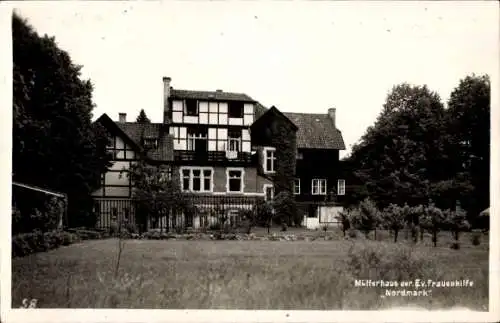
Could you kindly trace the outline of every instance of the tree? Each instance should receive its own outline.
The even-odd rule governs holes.
[[[149,123],[151,122],[149,118],[147,116],[144,110],[145,109],[141,109],[139,114],[136,119],[136,122],[141,123]]]
[[[449,163],[455,173],[453,178],[467,178],[470,189],[463,195],[458,197],[464,207],[470,215],[477,216],[481,211],[490,206],[489,196],[490,162],[490,78],[486,75],[481,76],[471,75],[461,79],[458,86],[452,91],[448,102],[447,119],[447,125],[451,140],[450,151],[454,152],[453,158],[450,158]]]
[[[351,210],[347,209],[345,209],[337,214],[337,219],[340,223],[342,227],[343,236],[345,237],[346,236],[346,232],[350,229],[351,225]]]
[[[382,111],[373,126],[369,127],[359,143],[354,146],[351,156],[347,159],[347,163],[354,171],[355,179],[352,184],[364,185],[367,194],[382,208],[392,203],[400,205],[407,202],[411,205],[417,205],[427,201],[431,183],[447,177],[446,160],[443,150],[442,136],[445,130],[444,123],[445,110],[438,95],[430,90],[425,86],[414,86],[404,83],[394,87],[388,95]]]
[[[353,213],[352,225],[357,229],[365,233],[367,237],[372,230],[375,230],[375,240],[376,238],[376,230],[377,226],[381,223],[381,216],[379,211],[373,201],[367,198],[360,203],[358,207]]]
[[[405,215],[403,208],[399,207],[399,206],[394,204],[390,204],[387,208],[384,209],[383,216],[383,221],[386,227],[394,233],[394,242],[397,242],[398,236],[399,231],[405,227],[406,220]]]
[[[440,209],[436,207],[432,203],[425,209],[425,213],[421,220],[422,222],[422,226],[430,231],[432,235],[432,239],[433,245],[436,248],[438,239],[438,234],[449,222],[448,213],[444,212]]]
[[[70,226],[94,226],[96,219],[92,214],[92,202],[91,193],[100,186],[101,176],[110,165],[110,157],[105,150],[108,140],[105,130],[91,121],[93,108],[92,95],[93,88],[90,81],[81,79],[81,66],[75,65],[67,52],[59,48],[54,37],[41,36],[22,18],[14,13],[12,21],[13,45],[13,145],[12,149],[13,161],[13,180],[27,183],[67,193],[68,197],[68,214]]]
[[[136,212],[137,220],[143,231],[147,228],[148,219],[151,218],[165,216],[168,222],[171,217],[180,213],[187,214],[193,212],[194,207],[189,196],[182,192],[179,185],[179,181],[174,178],[170,178],[168,168],[161,166],[156,166],[150,165],[143,161],[141,161],[132,165],[129,170],[122,170],[121,177],[125,173],[134,184],[133,198],[138,208],[138,212]]]
[[[452,231],[454,239],[458,242],[459,240],[460,232],[467,230],[471,227],[467,220],[466,212],[459,207],[456,211],[449,210],[445,210],[445,217],[448,221],[448,228]]]

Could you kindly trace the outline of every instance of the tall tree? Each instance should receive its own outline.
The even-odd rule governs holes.
[[[448,120],[448,130],[452,144],[451,151],[455,152],[449,164],[454,166],[453,168],[456,173],[455,178],[467,178],[472,186],[472,189],[467,190],[468,194],[462,200],[463,207],[469,211],[469,215],[476,215],[489,206],[490,149],[490,78],[486,75],[481,76],[471,75],[461,80],[451,94],[448,104],[447,116]]]
[[[92,85],[90,81],[81,79],[81,67],[74,64],[67,52],[59,48],[54,38],[46,35],[42,37],[20,16],[14,13],[12,21],[13,47],[13,179],[19,181],[53,189],[67,193],[69,200],[68,210],[70,225],[92,225],[95,220],[91,213],[92,200],[89,193],[99,187],[101,175],[109,165],[109,157],[106,152],[107,138],[103,129],[91,123],[93,105],[92,100]]]
[[[136,122],[141,123],[149,123],[151,122],[149,118],[147,116],[144,110],[145,109],[141,109],[139,114],[137,118],[136,117]]]
[[[354,171],[353,186],[364,192],[361,196],[368,195],[382,208],[387,206],[391,203],[401,205],[407,202],[411,205],[426,203],[431,189],[431,183],[447,177],[446,158],[444,154],[442,139],[445,131],[444,122],[445,111],[438,95],[430,90],[425,86],[414,86],[407,84],[401,84],[394,87],[388,95],[382,111],[374,125],[369,128],[359,143],[354,146],[351,156],[345,162]]]

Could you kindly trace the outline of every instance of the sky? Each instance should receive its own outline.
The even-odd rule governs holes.
[[[499,9],[496,1],[422,2],[373,1],[369,2],[238,2],[234,1],[146,2],[17,2],[14,7],[39,33],[54,36],[60,47],[68,52],[76,64],[83,65],[82,75],[94,84],[95,119],[105,112],[116,121],[120,112],[125,112],[129,121],[134,121],[140,110],[144,109],[153,122],[161,122],[163,107],[162,76],[170,76],[174,89],[217,90],[245,93],[269,108],[272,104],[284,112],[327,113],[328,108],[336,107],[336,125],[342,132],[346,147],[340,157],[346,156],[379,114],[388,93],[394,85],[405,82],[417,85],[426,84],[446,102],[451,92],[467,74],[498,74]]]

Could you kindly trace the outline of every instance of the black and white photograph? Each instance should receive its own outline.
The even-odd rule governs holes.
[[[395,321],[498,321],[499,313],[498,219],[494,219],[498,169],[498,137],[499,9],[497,1],[268,1],[9,1],[0,6],[4,18],[7,68],[4,107],[2,114],[3,209],[2,229],[2,322],[82,321],[88,313],[94,321],[200,321],[221,322],[252,321],[389,321],[389,313],[398,312]]]

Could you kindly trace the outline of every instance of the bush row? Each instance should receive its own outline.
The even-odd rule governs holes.
[[[471,227],[466,218],[465,212],[459,209],[455,210],[442,210],[436,207],[431,203],[427,206],[421,205],[411,207],[407,205],[401,206],[392,204],[380,211],[374,202],[366,198],[356,207],[340,213],[338,217],[345,235],[352,228],[356,229],[364,233],[367,237],[371,230],[375,232],[376,239],[376,229],[386,229],[393,232],[394,241],[397,242],[398,234],[402,229],[410,229],[413,241],[417,242],[420,235],[420,240],[423,241],[425,231],[431,234],[434,246],[436,246],[438,233],[443,230],[452,232],[456,241],[459,241],[460,232],[469,231]]]
[[[81,240],[79,236],[76,234],[64,231],[54,231],[44,232],[36,231],[31,233],[24,233],[13,236],[12,241],[12,257],[20,257],[39,252],[42,252],[58,248],[61,246],[66,246]]]
[[[108,233],[82,228],[71,228],[66,231],[58,230],[43,232],[36,230],[30,233],[24,233],[12,236],[12,257],[20,257],[39,252],[47,251],[58,248],[61,246],[66,246],[79,241],[101,239],[109,237]]]

